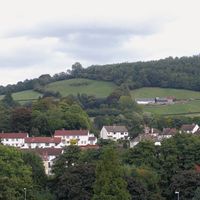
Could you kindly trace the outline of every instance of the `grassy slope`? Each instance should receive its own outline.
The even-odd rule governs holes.
[[[193,91],[187,90],[172,89],[156,88],[143,88],[132,91],[131,94],[133,98],[140,98],[157,97],[175,96],[177,99],[200,99],[200,92]],[[200,100],[193,100],[185,103],[176,104],[170,105],[148,105],[144,106],[144,110],[145,112],[149,112],[157,114],[176,114],[183,113],[200,112]]]
[[[152,106],[146,105],[148,106],[144,106],[144,111],[146,112],[150,112],[156,114],[176,114],[187,113],[196,112],[200,112],[200,101],[198,100],[193,100],[195,101],[190,101],[186,103],[182,104],[165,105],[160,105]]]
[[[25,101],[31,99],[35,99],[40,98],[38,97],[42,95],[41,94],[32,90],[24,90],[26,91],[17,92],[12,94],[14,100],[19,101],[19,100],[23,100]],[[0,95],[0,99],[2,99],[4,96],[5,95]]]
[[[89,95],[94,95],[97,97],[105,97],[109,95],[113,90],[116,87],[115,84],[111,83],[112,82],[98,81],[86,79],[70,79],[72,80],[67,80],[59,81],[52,83],[46,86],[46,88],[47,90],[58,91],[60,92],[62,96],[66,96],[70,94],[85,93]],[[82,84],[86,83],[89,85],[81,85],[81,82]],[[80,84],[75,86],[69,84]]]
[[[179,89],[160,88],[155,88],[149,87],[150,88],[145,88],[137,89],[132,91],[131,94],[133,98],[145,98],[160,97],[173,96],[177,98],[178,99],[186,99],[193,98],[200,99],[200,92],[187,90]]]

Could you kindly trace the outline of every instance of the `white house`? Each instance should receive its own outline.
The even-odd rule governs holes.
[[[30,149],[39,148],[49,148],[53,147],[57,148],[61,148],[61,138],[47,137],[28,137],[30,138],[25,138],[25,142],[23,148],[32,148]]]
[[[62,146],[68,146],[73,143],[75,143],[79,146],[95,145],[97,142],[97,138],[93,135],[95,134],[89,134],[91,133],[87,130],[56,130],[54,134],[54,137],[57,138],[61,138]]]
[[[128,131],[126,127],[124,126],[118,126],[114,125],[112,126],[103,126],[103,128],[101,130],[100,134],[100,138],[105,139],[110,139],[116,141],[120,139],[128,139]]]
[[[23,146],[25,141],[25,138],[28,138],[28,133],[0,133],[0,140],[3,145],[5,145],[19,147],[19,148]]]
[[[189,133],[194,134],[198,131],[199,127],[198,124],[185,124],[181,126],[180,133]]]

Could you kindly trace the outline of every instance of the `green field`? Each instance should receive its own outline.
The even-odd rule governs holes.
[[[147,98],[162,97],[173,96],[177,98],[178,99],[191,99],[189,98],[196,99],[200,99],[200,92],[188,90],[178,89],[160,88],[156,88],[150,87],[148,88],[144,88],[133,90],[132,89],[131,94],[134,99],[137,98]]]
[[[148,105],[144,106],[144,111],[146,112],[150,112],[156,114],[165,114],[163,115],[172,114],[181,114],[186,113],[191,114],[189,113],[199,112],[200,114],[200,100],[194,100],[183,104],[179,104],[167,105]]]
[[[188,115],[199,115],[200,113],[200,100],[193,100],[196,99],[200,99],[200,92],[187,90],[179,89],[159,88],[155,88],[149,87],[151,88],[144,88],[138,89],[131,91],[132,98],[148,98],[161,97],[174,96],[178,100],[182,99],[189,100],[184,103],[177,103],[170,105],[147,105],[143,106],[144,110],[144,112],[150,112],[156,114],[166,115],[171,114],[178,114],[183,115],[181,114]]]
[[[28,100],[37,99],[41,96],[43,95],[39,93],[32,90],[24,90],[26,91],[17,92],[12,94],[13,99],[17,101],[24,101],[24,102]],[[0,95],[0,99],[2,99],[4,96],[5,95]]]
[[[50,84],[45,87],[46,90],[55,91],[59,91],[62,96],[66,96],[70,94],[74,94],[75,95],[79,93],[84,93],[90,95],[94,95],[97,97],[105,97],[109,95],[113,90],[116,86],[116,85],[110,82],[103,81],[99,81],[86,79],[72,79],[68,80],[58,81]]]

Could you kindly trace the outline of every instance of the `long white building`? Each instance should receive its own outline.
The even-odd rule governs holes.
[[[95,145],[97,142],[97,138],[87,130],[56,130],[54,134],[54,137],[58,138],[62,138],[61,139],[62,146],[68,146],[73,143],[74,143],[79,146]]]

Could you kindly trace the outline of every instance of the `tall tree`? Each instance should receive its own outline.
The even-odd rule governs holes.
[[[124,174],[123,173],[123,169],[120,163],[119,159],[115,150],[113,147],[108,147],[104,149],[104,150],[100,160],[97,165],[96,170],[96,180],[94,186],[94,195],[92,199],[93,200],[130,200],[131,198],[129,193],[127,189],[127,184],[125,180],[123,178]]]

